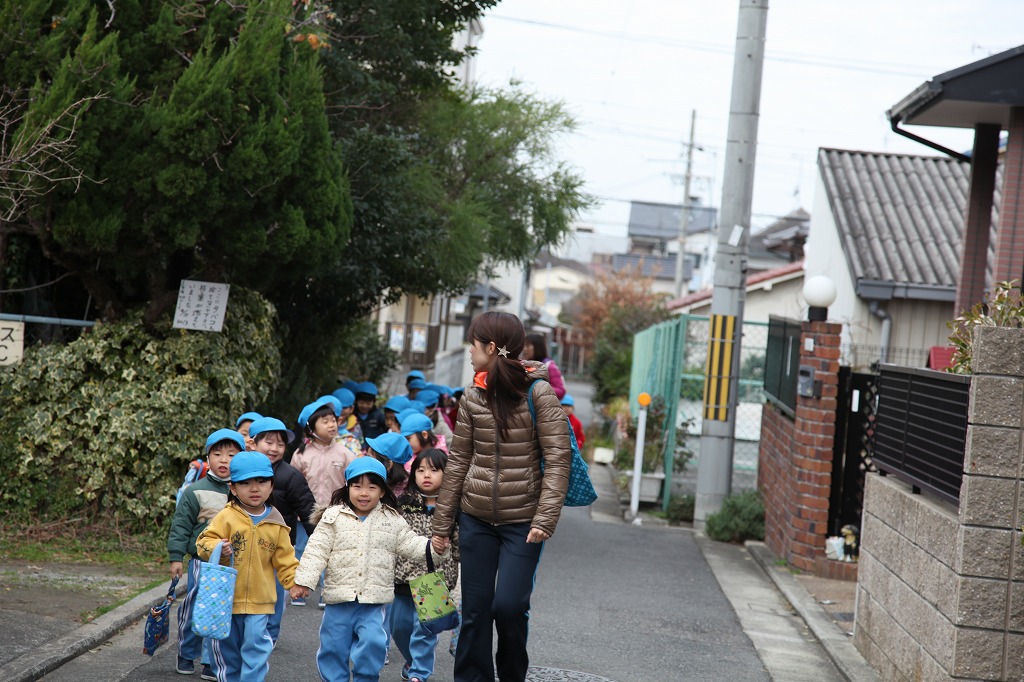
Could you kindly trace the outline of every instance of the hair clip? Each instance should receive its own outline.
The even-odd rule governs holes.
[[[498,354],[502,356],[507,358],[509,356],[509,352],[505,346],[503,346],[497,350]]]

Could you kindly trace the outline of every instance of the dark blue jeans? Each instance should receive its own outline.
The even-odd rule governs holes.
[[[500,525],[492,525],[465,513],[460,513],[458,518],[463,608],[463,622],[456,654],[454,674],[455,682],[493,682],[496,670],[499,682],[525,682],[528,666],[527,643],[530,600],[544,543],[526,544],[530,527],[528,523]],[[497,653],[492,661],[493,633],[495,629],[498,637]]]

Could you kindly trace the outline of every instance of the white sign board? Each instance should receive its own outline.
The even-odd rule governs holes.
[[[218,332],[222,330],[230,285],[187,280],[181,280],[173,327],[193,330]]]
[[[13,365],[19,363],[23,358],[24,335],[25,323],[14,321],[0,321],[0,365]]]

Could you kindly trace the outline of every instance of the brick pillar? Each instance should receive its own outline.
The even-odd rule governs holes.
[[[997,124],[977,124],[975,132],[965,224],[960,255],[960,270],[954,311],[956,315],[983,300],[985,291],[985,281],[998,155],[999,135],[1002,127]]]
[[[1024,279],[1024,107],[1011,107],[1006,153],[1004,159],[1004,169],[1002,193],[996,242],[995,261],[993,265],[993,281],[997,282]]]

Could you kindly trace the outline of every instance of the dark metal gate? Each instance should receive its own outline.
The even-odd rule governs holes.
[[[829,515],[829,535],[838,535],[841,527],[848,524],[860,526],[863,505],[865,476],[866,472],[878,470],[873,465],[873,440],[875,431],[877,408],[878,376],[873,374],[856,373],[849,367],[841,367],[839,375]]]

